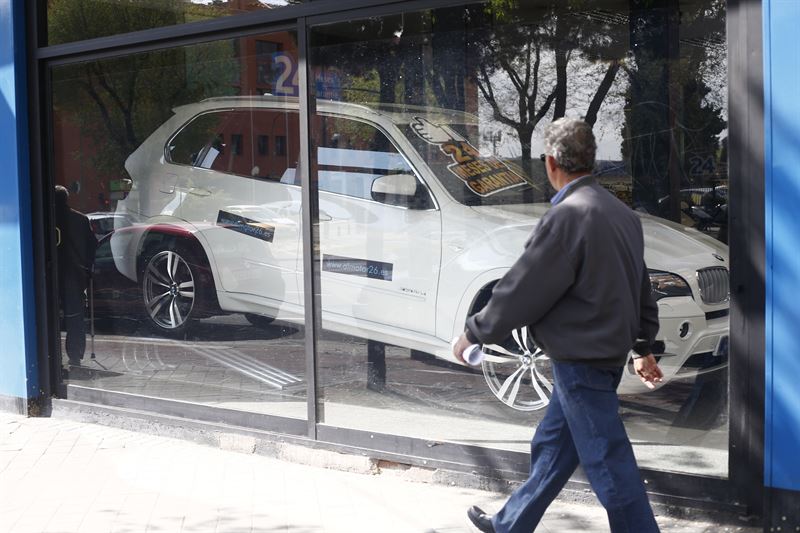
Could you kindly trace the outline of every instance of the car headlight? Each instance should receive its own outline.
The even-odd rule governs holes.
[[[652,270],[648,270],[649,276],[654,297],[656,301],[666,297],[687,296],[693,297],[691,289],[687,282],[681,277],[675,274],[667,272]]]

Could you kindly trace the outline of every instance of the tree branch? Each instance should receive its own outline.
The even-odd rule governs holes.
[[[486,71],[485,66],[481,65],[480,69],[484,82],[481,83],[480,79],[476,80],[479,89],[493,110],[493,117],[500,122],[516,129],[521,127],[521,123],[518,123],[503,115],[493,93],[487,72]]]
[[[535,118],[536,99],[538,99],[539,81],[539,71],[541,60],[541,50],[537,45],[536,49],[534,66],[533,71],[533,90],[530,97],[528,109],[529,117],[529,121],[533,122]]]
[[[558,89],[557,86],[547,98],[544,104],[536,114],[533,121],[534,127],[546,115],[551,105],[556,97],[556,93]]]
[[[519,93],[527,94],[527,86],[522,80],[517,73],[515,68],[505,59],[498,59],[501,66],[508,74],[513,84]]]
[[[103,121],[108,131],[109,136],[122,148],[125,148],[125,138],[117,133],[109,112],[102,99],[91,84],[82,80],[78,80],[77,82],[86,92],[92,100],[94,100],[98,107]]]

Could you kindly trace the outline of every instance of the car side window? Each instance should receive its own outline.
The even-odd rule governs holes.
[[[213,170],[218,172],[247,177],[293,183],[300,148],[290,140],[299,138],[299,121],[296,111],[247,108],[238,108],[213,111],[197,115],[173,136],[168,143],[166,152],[168,160],[172,163]]]
[[[417,209],[428,209],[434,205],[427,189],[417,177],[408,162],[384,133],[368,123],[340,117],[317,115],[315,119],[315,141],[318,185],[320,190],[373,201]],[[385,177],[404,174],[406,187],[401,191],[408,194],[386,194],[396,183]],[[375,184],[377,179],[383,181],[383,186]]]

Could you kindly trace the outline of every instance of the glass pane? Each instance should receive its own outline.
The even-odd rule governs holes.
[[[307,413],[302,285],[301,192],[295,177],[299,146],[299,123],[296,94],[296,34],[276,33],[59,67],[53,70],[54,181],[68,194],[68,206],[58,204],[56,221],[64,361],[68,383],[258,413],[305,419]],[[270,58],[239,52],[255,49],[257,43],[272,43]],[[283,138],[283,151],[269,150],[265,139]],[[261,79],[255,77],[255,65],[263,66]]]
[[[47,0],[46,7],[47,26],[46,45],[62,44],[71,42],[199,21],[262,10],[270,10],[303,3],[309,0],[107,0]],[[276,50],[262,50],[257,42],[256,54],[270,53]]]
[[[660,362],[667,379],[654,392],[644,387],[628,364],[619,387],[624,419],[642,467],[724,476],[727,472],[727,391],[728,299],[725,3],[714,0],[684,0],[657,4],[635,0],[606,0],[589,4],[542,1],[516,3],[491,2],[319,26],[311,31],[311,66],[317,105],[312,130],[312,179],[319,180],[321,293],[320,375],[326,425],[527,452],[533,427],[545,412],[552,382],[551,363],[526,329],[510,333],[505,342],[483,348],[492,357],[472,368],[455,362],[449,342],[463,331],[466,317],[485,307],[495,283],[517,258],[554,194],[540,158],[543,126],[562,116],[583,118],[592,125],[599,145],[594,175],[601,184],[639,214],[645,234],[646,257],[660,312]]]

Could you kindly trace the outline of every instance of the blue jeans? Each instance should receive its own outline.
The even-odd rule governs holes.
[[[504,506],[491,520],[497,533],[530,533],[535,529],[548,506],[558,494],[580,463],[583,468],[594,491],[607,512],[612,533],[655,533],[659,531],[634,457],[632,448],[618,411],[619,405],[616,389],[622,375],[622,369],[608,369],[593,367],[587,364],[558,362],[553,361],[554,389],[546,414],[537,428],[531,444],[531,467],[529,477],[510,497]]]

